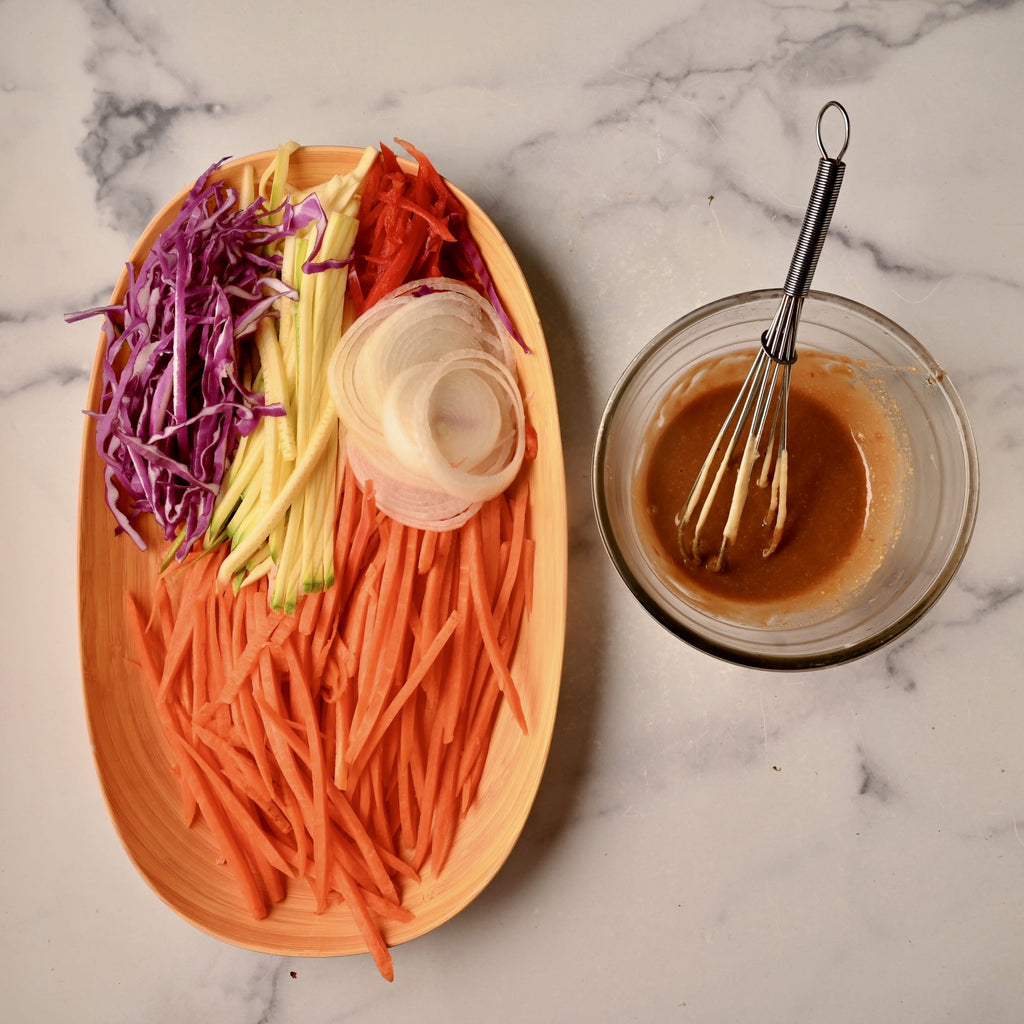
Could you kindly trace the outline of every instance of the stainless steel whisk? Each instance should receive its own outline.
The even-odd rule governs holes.
[[[842,161],[850,139],[850,122],[846,109],[834,99],[824,105],[817,116],[816,135],[821,156],[807,209],[783,290],[784,294],[772,322],[760,338],[761,347],[733,405],[699,473],[677,522],[680,548],[684,557],[705,564],[716,572],[724,567],[728,547],[736,541],[752,474],[767,429],[767,445],[757,485],[766,487],[771,473],[770,505],[763,525],[773,529],[763,554],[767,557],[775,551],[781,539],[786,519],[788,472],[788,403],[792,365],[797,361],[796,336],[802,310],[829,226],[846,166]],[[726,524],[717,554],[710,561],[705,557],[703,532],[711,508],[748,421],[749,429],[738,468]],[[822,120],[831,107],[840,112],[846,132],[836,157],[829,157],[822,139]],[[684,535],[696,513],[696,522],[688,550]],[[717,460],[717,468],[706,496],[704,492]]]

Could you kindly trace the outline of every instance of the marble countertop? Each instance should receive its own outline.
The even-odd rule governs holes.
[[[1024,397],[1023,3],[944,0],[780,3],[678,0],[407,4],[80,0],[9,0],[0,6],[2,225],[0,348],[1,525],[7,538],[0,605],[0,956],[5,968],[1,1016],[8,1022],[427,1022],[664,1021],[846,1024],[859,1021],[1009,1023],[1024,1019],[1024,551]],[[306,961],[258,954],[218,942],[176,917],[138,876],[112,828],[94,769],[84,715],[77,647],[76,511],[82,416],[98,325],[65,325],[62,314],[102,302],[149,215],[217,158],[269,149],[286,140],[358,146],[407,137],[485,208],[515,249],[534,292],[551,351],[564,437],[570,523],[568,630],[561,699],[548,769],[522,838],[498,876],[467,909],[435,932],[395,949],[396,981],[384,983],[366,956]],[[604,401],[627,361],[664,325],[713,297],[782,283],[817,157],[812,128],[819,107],[833,97],[848,107],[853,125],[845,184],[814,286],[871,304],[921,339],[953,379],[972,419],[983,471],[976,537],[954,582],[925,620],[888,648],[842,668],[798,676],[733,668],[675,642],[628,594],[602,551],[589,496],[590,455]]]

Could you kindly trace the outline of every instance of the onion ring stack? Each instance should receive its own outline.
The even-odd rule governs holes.
[[[525,456],[526,428],[524,404],[518,385],[513,339],[489,301],[472,288],[454,279],[437,277],[406,283],[366,310],[344,333],[329,365],[329,389],[342,425],[348,460],[361,487],[372,481],[377,508],[403,524],[424,529],[451,530],[467,522],[483,502],[505,491],[515,478]]]

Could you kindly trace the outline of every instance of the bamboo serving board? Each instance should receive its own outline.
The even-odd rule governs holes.
[[[142,525],[150,550],[140,551],[128,536],[114,534],[114,520],[104,500],[103,466],[95,447],[93,419],[85,417],[79,505],[79,623],[84,702],[98,775],[113,824],[133,864],[160,898],[184,918],[211,935],[242,947],[281,955],[332,956],[364,952],[366,947],[347,908],[339,905],[318,916],[308,884],[298,880],[264,920],[252,920],[226,867],[220,864],[212,835],[203,822],[188,829],[182,820],[180,788],[146,685],[132,660],[124,613],[126,590],[148,601],[165,545],[149,516]],[[521,384],[540,443],[537,456],[524,471],[530,473],[530,529],[536,541],[535,587],[512,667],[522,693],[530,732],[524,735],[505,708],[499,716],[476,802],[460,826],[449,859],[437,878],[426,865],[420,884],[405,889],[404,904],[415,914],[411,923],[381,923],[388,945],[400,944],[429,932],[466,907],[498,872],[519,837],[535,797],[549,750],[559,690],[564,646],[567,582],[567,527],[564,467],[555,393],[547,347],[530,290],[511,250],[489,218],[471,199],[452,187],[467,209],[468,224],[508,311],[532,354],[517,353]],[[304,147],[292,156],[290,180],[301,189],[354,168],[362,150],[343,147]],[[186,188],[155,217],[131,252],[130,261],[138,267],[157,236],[173,218],[187,193]],[[237,186],[245,163],[254,163],[258,174],[276,154],[269,152],[226,162],[217,174]],[[100,338],[89,389],[88,408],[98,407],[104,341]],[[123,271],[111,299],[119,303],[128,284]]]

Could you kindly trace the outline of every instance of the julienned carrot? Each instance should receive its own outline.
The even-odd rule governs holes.
[[[480,516],[475,516],[466,524],[465,533],[469,555],[470,589],[485,648],[491,660],[492,667],[498,675],[500,687],[504,693],[519,724],[525,731],[526,723],[521,700],[509,667],[501,651],[487,584],[487,557],[482,538]]]
[[[368,749],[372,751],[421,684],[425,676],[462,620],[462,614],[456,609],[451,612],[444,625],[435,635],[420,659],[415,665],[405,681],[376,719],[364,745],[355,751],[354,767],[359,768],[364,767],[366,758],[363,752]]]
[[[179,624],[172,626],[166,641],[167,652],[160,682],[161,695],[166,696],[167,691],[186,656],[191,653],[193,638],[189,630],[189,623],[187,619]],[[209,583],[209,570],[215,561],[211,559],[202,559],[194,563],[192,571],[187,574],[183,598],[185,604],[191,604],[197,594],[201,593]]]
[[[442,869],[483,772],[491,729],[503,703],[526,729],[525,712],[509,667],[528,594],[532,569],[525,480],[491,502],[460,531],[435,535],[401,526],[379,515],[372,497],[345,472],[338,500],[338,536],[349,544],[331,588],[307,598],[294,616],[269,608],[265,580],[237,590],[217,580],[223,553],[195,554],[161,574],[148,607],[129,595],[126,614],[129,635],[176,760],[186,814],[198,808],[254,917],[264,916],[301,879],[310,887],[317,913],[350,913],[383,976],[392,977],[393,967],[385,939],[387,922],[409,919],[400,895],[429,862],[435,875]]]

